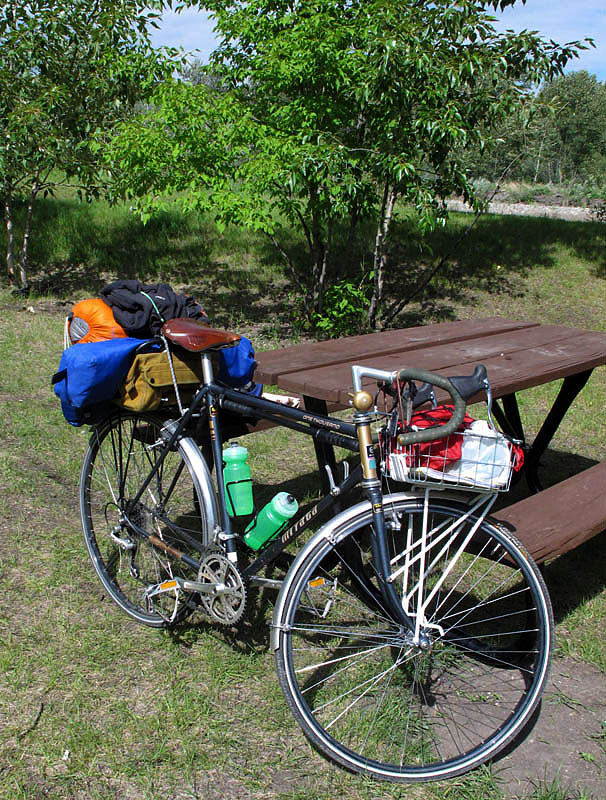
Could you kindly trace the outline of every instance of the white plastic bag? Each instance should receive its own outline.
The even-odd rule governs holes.
[[[496,488],[503,487],[508,483],[511,471],[511,455],[507,440],[502,435],[495,431],[483,420],[476,420],[463,432],[462,451],[460,460],[449,465],[445,470],[444,477],[448,480],[472,484],[486,488]]]

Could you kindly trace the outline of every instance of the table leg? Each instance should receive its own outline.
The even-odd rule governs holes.
[[[565,415],[576,397],[587,382],[592,372],[592,369],[565,378],[552,407],[526,455],[525,464],[525,469],[529,486],[535,492],[542,489],[538,476],[539,460],[551,441]]]
[[[537,493],[543,489],[538,475],[539,461],[552,439],[569,408],[576,397],[588,380],[592,370],[588,370],[565,378],[554,403],[532,444],[526,453],[523,473],[532,492]],[[492,412],[503,431],[508,435],[525,443],[525,436],[516,396],[514,392],[512,394],[501,397],[502,408],[497,401],[493,402]]]
[[[337,483],[337,464],[333,447],[326,443],[318,441],[314,437],[314,445],[320,473],[320,481],[322,490],[324,494],[330,493],[331,487],[326,468],[327,465],[332,472],[333,478]],[[312,412],[324,416],[328,415],[326,402],[324,400],[304,395],[303,398],[305,409]]]

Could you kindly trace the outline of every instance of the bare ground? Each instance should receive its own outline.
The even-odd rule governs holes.
[[[570,791],[583,789],[597,800],[606,799],[606,675],[591,665],[568,658],[556,658],[553,663],[548,686],[543,698],[539,717],[526,739],[511,753],[495,763],[494,769],[510,798],[529,795],[539,781],[547,785],[556,780]]]
[[[496,201],[488,204],[488,213],[503,215],[512,215],[538,217],[576,221],[590,221],[595,219],[593,209],[589,207],[579,207],[560,205],[551,205],[536,203],[528,204]],[[449,211],[470,212],[472,211],[462,200],[454,199],[447,202]]]

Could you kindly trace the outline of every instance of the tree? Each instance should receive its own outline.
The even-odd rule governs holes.
[[[606,83],[600,82],[586,71],[580,71],[558,77],[543,87],[540,94],[540,100],[554,109],[546,125],[551,144],[544,156],[545,163],[550,166],[550,176],[560,181],[586,179],[599,170],[604,174],[606,166]]]
[[[111,127],[129,111],[135,99],[143,97],[156,81],[168,75],[167,60],[150,49],[148,29],[156,14],[145,6],[162,7],[162,1],[118,0],[5,0],[0,9],[0,195],[7,232],[7,269],[10,282],[15,283],[18,269],[21,286],[27,289],[27,262],[35,199],[41,194],[46,195],[66,181],[76,182],[84,196],[96,195],[104,183],[100,148]],[[15,205],[21,202],[26,206],[23,238],[17,265],[14,216]]]
[[[446,219],[445,199],[455,190],[473,204],[479,204],[456,148],[474,142],[481,146],[497,122],[506,117],[527,92],[526,86],[558,74],[575,52],[575,43],[561,47],[530,32],[497,34],[487,7],[509,5],[516,0],[319,0],[213,0],[204,4],[211,12],[223,41],[215,52],[209,70],[218,80],[222,90],[173,82],[160,88],[147,115],[130,121],[114,148],[125,191],[148,213],[178,192],[187,192],[179,201],[188,207],[212,209],[221,223],[234,222],[265,231],[282,254],[310,319],[321,320],[327,286],[339,285],[361,221],[374,221],[376,231],[372,247],[372,284],[367,313],[368,326],[376,327],[383,309],[385,277],[389,263],[389,235],[396,202],[405,201],[415,206],[422,231]],[[280,226],[282,219],[299,227],[307,247],[307,261],[303,265],[285,243]],[[337,232],[341,235],[341,253],[334,253]]]
[[[538,182],[590,181],[602,185],[606,178],[606,84],[584,70],[559,76],[543,84],[537,96],[530,94],[530,102],[520,105],[498,126],[498,136],[494,147],[482,153],[468,148],[464,158],[469,168],[476,177],[494,177],[506,171],[510,177]]]

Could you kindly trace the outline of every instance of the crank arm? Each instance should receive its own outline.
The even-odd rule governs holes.
[[[278,590],[280,590],[283,584],[283,581],[264,577],[262,576],[252,576],[249,581],[251,586],[257,586],[263,588],[268,588]]]
[[[202,582],[179,579],[184,590],[192,592],[196,592],[204,594],[227,595],[234,597],[239,597],[238,592],[221,583],[202,583]]]
[[[186,580],[180,577],[175,577],[149,587],[146,591],[146,596],[150,598],[160,594],[177,590],[207,594],[211,594],[237,596],[236,592],[220,583],[205,583],[194,581]]]

